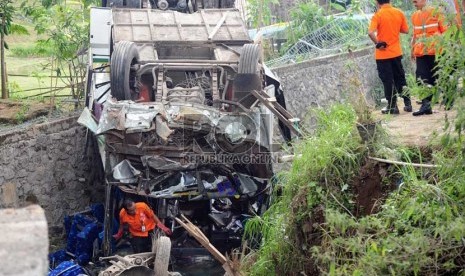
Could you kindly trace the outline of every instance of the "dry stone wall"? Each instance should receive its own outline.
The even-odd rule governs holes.
[[[102,184],[98,182],[100,178],[98,171],[101,163],[93,151],[92,147],[86,147],[86,129],[76,123],[78,117],[73,117],[50,122],[33,125],[29,127],[0,134],[0,208],[13,207],[17,208],[31,204],[38,204],[44,209],[49,227],[57,227],[57,231],[62,227],[64,215],[84,210],[89,204],[96,202],[102,202],[103,198]]]
[[[374,95],[377,88],[382,86],[378,78],[374,57],[373,48],[367,48],[359,51],[320,58],[296,64],[276,68],[272,70],[279,78],[283,86],[285,94],[287,109],[293,114],[299,118],[303,119],[311,107],[324,107],[339,102],[344,102],[350,91],[354,87],[354,83],[360,82],[360,86],[368,99],[374,103]]]

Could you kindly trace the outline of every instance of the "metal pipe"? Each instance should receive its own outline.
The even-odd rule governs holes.
[[[112,220],[113,222],[112,213],[113,215],[112,208],[111,200],[112,198],[112,184],[111,184],[106,180],[105,202],[104,224],[104,235],[102,249],[103,247],[103,256],[107,256],[111,254],[111,242]]]
[[[158,84],[158,80],[159,82],[157,75],[156,76],[156,71],[158,67],[153,67],[151,71],[152,72],[152,76],[154,80],[154,82],[153,87],[152,87],[156,94],[155,93],[154,98],[155,102],[159,102],[159,98],[157,101],[157,94],[161,92],[157,90]],[[142,70],[139,70],[138,75],[139,73]]]
[[[220,65],[224,64],[227,65],[234,64],[238,64],[238,61],[227,61],[223,60],[221,61],[215,60],[195,59],[160,59],[156,60],[156,63],[160,63],[164,64],[169,63],[177,63],[175,64],[182,63],[192,63],[211,64]],[[154,63],[152,62],[148,62],[147,64]]]
[[[223,80],[224,74],[225,69],[224,68],[220,66],[219,69],[221,71],[219,80],[220,86],[219,88],[224,88],[224,84]]]
[[[226,83],[223,88],[223,91],[222,95],[221,100],[225,100],[225,98],[227,91],[229,88],[230,81],[229,78],[227,78]]]
[[[207,63],[186,63],[182,64],[178,63],[148,63],[141,65],[137,72],[138,75],[144,74],[147,71],[152,69],[152,67],[157,67],[162,66],[166,69],[181,70],[186,70],[193,71],[198,70],[211,69],[214,65],[223,67],[227,67],[234,71],[236,71],[234,67],[233,67],[229,64]]]

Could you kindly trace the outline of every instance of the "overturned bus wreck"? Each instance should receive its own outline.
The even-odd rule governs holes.
[[[219,251],[224,252],[240,246],[245,221],[251,216],[262,214],[268,207],[272,185],[272,149],[274,117],[279,118],[279,126],[285,142],[291,139],[291,131],[298,135],[297,121],[285,110],[284,95],[279,82],[262,62],[260,45],[251,43],[239,11],[234,9],[198,9],[196,5],[183,12],[168,9],[92,8],[91,13],[91,37],[87,89],[87,106],[79,120],[95,134],[106,173],[106,192],[103,255],[108,256],[113,252],[112,241],[114,222],[122,200],[127,197],[147,202],[173,233],[171,239],[174,248],[200,247],[199,243],[189,236],[175,218],[183,215],[195,224]]]

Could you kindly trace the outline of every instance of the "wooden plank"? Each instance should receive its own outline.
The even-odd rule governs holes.
[[[133,25],[132,18],[132,12],[133,11],[129,10],[129,16],[131,23],[131,29],[130,27],[131,33],[131,37],[132,37],[131,41],[135,41],[134,31],[135,25],[134,23]]]
[[[223,24],[225,22],[227,15],[228,17],[229,12],[227,11],[226,11],[218,23],[217,23],[212,32],[208,37],[208,40],[212,40],[213,37]]]
[[[202,9],[201,11],[200,9],[200,16],[204,24],[208,37],[210,37],[210,33],[211,33],[210,31],[209,24],[206,22],[204,14],[206,12]]]
[[[285,109],[278,103],[272,105],[282,114],[289,119],[294,117]],[[262,91],[257,91],[261,96],[265,98],[269,98],[268,94]]]
[[[266,93],[261,94],[260,91],[252,90],[251,93],[262,103],[283,123],[291,130],[300,137],[302,134],[294,125],[294,124],[289,121],[290,118],[294,119],[290,113],[288,113],[282,106],[275,102],[270,102],[267,100],[268,96]],[[283,113],[281,111],[283,110],[287,112]],[[263,94],[267,95],[265,97]]]
[[[147,10],[146,16],[147,14],[147,20],[149,25],[150,33],[150,39],[153,40],[154,40],[153,33],[154,35],[154,27],[152,22],[151,21],[151,9],[147,9],[146,12]]]
[[[225,264],[227,261],[226,257],[222,254],[211,244],[207,238],[201,231],[198,227],[193,224],[184,216],[181,217],[187,222],[183,222],[180,218],[175,218],[176,221],[184,228],[203,246],[222,264]]]
[[[277,102],[276,98],[274,97],[270,97],[266,99],[270,102]]]
[[[231,267],[228,262],[227,262],[222,265],[222,266],[226,273],[224,274],[227,276],[232,276],[236,275]]]
[[[179,40],[183,40],[183,37],[181,31],[182,26],[177,20],[176,14],[178,13],[172,13],[174,18],[174,21],[177,26],[178,36],[179,34]]]

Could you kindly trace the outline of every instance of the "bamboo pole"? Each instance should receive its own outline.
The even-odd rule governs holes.
[[[4,47],[5,39],[6,19],[6,15],[0,12],[0,16],[2,17],[2,22],[0,34],[0,48],[1,54],[0,52],[1,68],[1,78],[2,98],[7,100],[8,96],[8,92],[6,76],[5,57],[5,51]]]
[[[373,157],[369,156],[368,158],[375,161],[392,164],[399,165],[408,165],[413,167],[432,168],[436,168],[440,167],[438,165],[430,164],[411,163],[399,161],[385,159]]]

